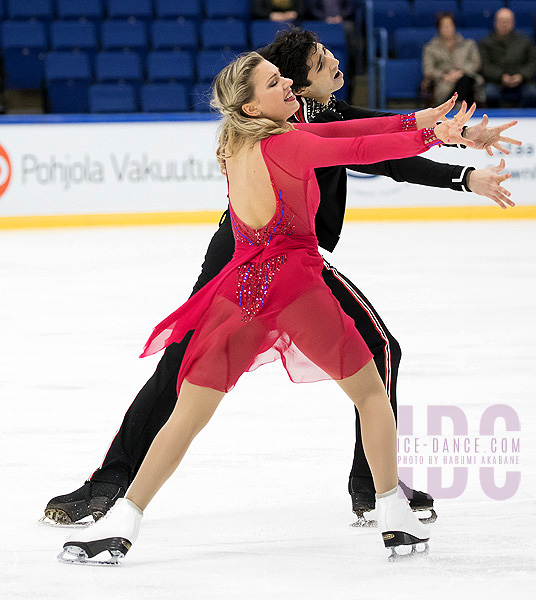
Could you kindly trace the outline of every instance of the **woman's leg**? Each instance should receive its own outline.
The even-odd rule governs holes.
[[[371,470],[377,495],[390,490],[397,486],[398,480],[397,469],[396,424],[391,406],[382,381],[372,360],[355,374],[337,382],[354,403],[359,413],[361,425],[362,442],[367,460]]]
[[[126,497],[143,510],[163,484],[172,474],[180,463],[192,441],[210,420],[225,393],[216,390],[191,384],[185,379],[182,384],[177,403],[169,419],[156,436],[138,472],[127,493]]]

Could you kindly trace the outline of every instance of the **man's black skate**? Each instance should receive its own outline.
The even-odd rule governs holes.
[[[119,498],[124,497],[125,489],[113,483],[94,482],[88,481],[81,487],[73,492],[53,498],[48,503],[45,509],[45,515],[39,522],[44,524],[68,527],[84,527],[103,517]]]
[[[376,503],[375,498],[375,488],[371,477],[351,477],[349,483],[349,490],[352,500],[352,509],[358,520],[351,526],[358,527],[376,527],[377,523],[375,519],[375,515],[370,514],[375,508]],[[412,510],[419,513],[428,511],[428,515],[418,518],[422,523],[429,524],[436,521],[437,515],[433,507],[434,500],[430,495],[422,491],[414,490],[399,480],[399,485],[408,499]]]

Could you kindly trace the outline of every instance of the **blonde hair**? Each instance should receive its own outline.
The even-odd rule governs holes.
[[[218,148],[216,154],[222,173],[226,174],[225,159],[229,158],[247,142],[254,143],[275,134],[281,134],[294,128],[285,121],[274,121],[268,118],[247,116],[242,109],[243,105],[253,100],[255,94],[254,69],[265,59],[256,52],[249,52],[238,57],[221,71],[216,77],[213,86],[212,107],[219,111],[223,117],[219,132]]]

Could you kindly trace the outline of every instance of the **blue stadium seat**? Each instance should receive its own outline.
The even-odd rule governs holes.
[[[346,49],[346,37],[344,28],[342,24],[329,24],[322,21],[303,21],[301,25],[303,29],[311,31],[317,34],[323,44],[331,50],[339,48]]]
[[[183,112],[189,110],[189,103],[187,90],[185,86],[175,83],[151,83],[142,85],[141,96],[141,106],[142,112]]]
[[[413,26],[418,27],[430,27],[435,26],[436,15],[441,12],[452,12],[457,20],[458,8],[457,0],[415,0],[413,4]]]
[[[191,95],[192,105],[194,112],[209,112],[212,110],[210,106],[210,101],[212,93],[212,85],[205,83],[199,83],[194,86]]]
[[[47,85],[49,109],[54,113],[87,113],[89,109],[89,87],[92,81],[89,56],[83,52],[49,52],[45,61],[45,77]]]
[[[103,19],[103,8],[101,0],[57,0],[57,18],[64,20],[86,20],[101,24],[100,23]]]
[[[148,53],[147,64],[147,80],[150,82],[177,82],[193,84],[195,77],[193,60],[190,52],[178,51],[157,51]]]
[[[136,112],[137,108],[136,94],[133,86],[126,84],[95,84],[90,87],[90,113],[113,113]]]
[[[197,50],[198,44],[198,38],[196,24],[192,21],[187,20],[181,21],[169,20],[158,20],[153,22],[151,28],[152,46],[154,50],[186,50],[193,51]]]
[[[143,81],[143,76],[141,62],[137,53],[113,52],[99,52],[96,57],[95,68],[96,80],[100,83],[111,83],[113,82],[130,84],[138,91]]]
[[[412,27],[399,29],[394,32],[394,40],[393,47],[396,58],[403,59],[408,59],[421,58],[424,45],[430,41],[437,33],[436,27],[428,27],[418,28]]]
[[[109,19],[126,19],[132,22],[140,21],[146,23],[147,23],[152,19],[153,13],[152,0],[107,0],[107,10]]]
[[[285,29],[285,24],[283,23],[267,20],[261,20],[257,21],[251,21],[249,27],[249,31],[251,44],[251,48],[258,49],[271,43],[276,36],[277,32]]]
[[[54,9],[52,0],[10,0],[8,4],[8,15],[10,19],[15,20],[30,20],[28,19],[38,20],[44,23],[50,22],[54,17]]]
[[[102,25],[102,49],[111,51],[116,50],[138,52],[143,59],[147,52],[147,34],[145,25],[140,22],[118,21],[105,21]]]
[[[194,19],[198,21],[202,18],[202,0],[156,0],[155,5],[156,14],[159,19]]]
[[[2,24],[1,30],[2,50],[5,74],[5,88],[10,89],[35,89],[41,87],[44,76],[44,62],[47,45],[45,27],[42,23],[35,21],[7,21]]]
[[[420,93],[420,85],[423,79],[422,74],[421,59],[388,59],[386,62],[386,68],[385,72],[386,78],[386,99],[409,99],[413,100],[419,97]]]
[[[197,64],[198,82],[202,83],[212,81],[215,76],[228,64],[236,57],[236,53],[231,51],[219,50],[213,50],[209,51],[202,51],[197,54]]]
[[[472,39],[478,43],[478,42],[489,34],[488,28],[476,27],[469,27],[465,28],[460,28],[456,30],[465,38],[468,39]]]
[[[484,2],[481,0],[463,0],[460,4],[460,12],[458,22],[458,27],[471,28],[483,28],[492,29],[495,11],[504,6],[503,0],[488,0]]]
[[[248,20],[250,16],[250,4],[249,0],[205,0],[205,13],[206,17],[211,19],[218,18],[236,18]]]
[[[373,7],[374,28],[384,27],[391,35],[397,28],[413,26],[411,4],[408,0],[375,0]]]
[[[202,23],[202,45],[205,50],[220,48],[228,50],[244,51],[248,47],[246,26],[244,21],[234,20],[207,20]]]
[[[51,26],[51,49],[61,51],[65,50],[84,51],[93,59],[98,49],[98,43],[94,23],[89,21],[54,21]]]

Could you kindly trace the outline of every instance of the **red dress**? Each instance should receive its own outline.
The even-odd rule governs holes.
[[[178,391],[184,378],[194,384],[226,392],[233,387],[242,373],[280,358],[292,382],[309,382],[332,378],[339,380],[354,374],[372,359],[372,355],[349,316],[345,314],[322,278],[323,258],[319,255],[313,220],[321,198],[313,168],[336,165],[370,163],[416,155],[439,143],[431,130],[414,131],[405,117],[394,116],[323,124],[296,124],[296,130],[261,140],[261,151],[271,179],[276,199],[276,209],[273,217],[264,228],[251,229],[234,214],[230,197],[230,211],[235,239],[235,253],[222,272],[155,328],[144,349],[143,356],[155,353],[173,342],[179,342],[189,330],[195,329],[179,371]]]

